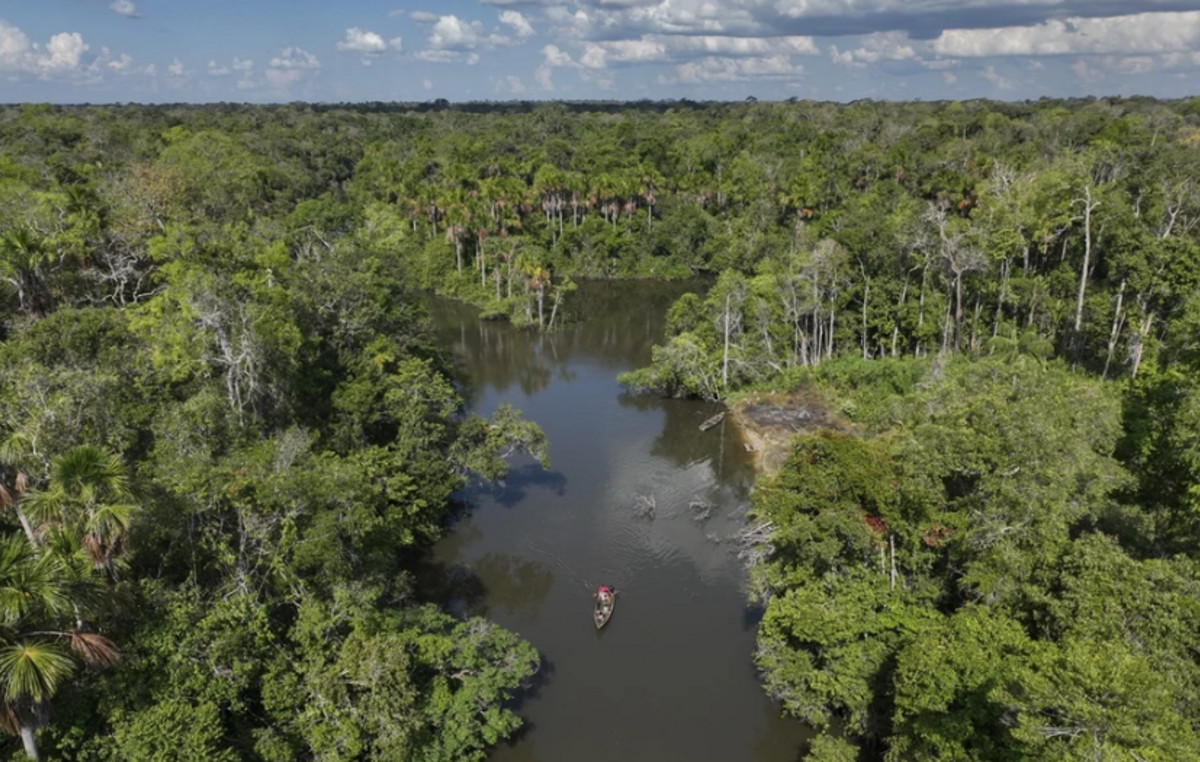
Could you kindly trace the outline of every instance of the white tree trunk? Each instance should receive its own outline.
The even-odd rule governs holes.
[[[1092,244],[1092,239],[1090,225],[1092,211],[1099,206],[1099,202],[1093,202],[1090,191],[1090,185],[1084,187],[1084,221],[1085,243],[1084,257],[1081,272],[1074,326],[1076,332],[1080,331],[1082,322],[1082,315],[1086,285],[1090,264]]]
[[[40,755],[37,747],[34,729],[31,725],[21,723],[19,730],[26,755],[32,760],[36,762],[40,760]]]

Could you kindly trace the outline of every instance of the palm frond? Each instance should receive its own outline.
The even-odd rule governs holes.
[[[53,696],[59,686],[73,671],[74,665],[69,656],[56,644],[44,641],[29,641],[0,648],[0,683],[4,700],[11,703],[24,700],[35,702],[47,701]]]
[[[68,492],[94,499],[97,492],[102,491],[112,495],[122,496],[128,493],[128,484],[124,466],[119,457],[93,445],[80,445],[69,450],[56,458],[51,467],[51,482],[59,485]]]
[[[14,534],[0,539],[0,623],[14,624],[35,611],[53,615],[69,609],[69,603],[64,586],[66,579],[65,569],[59,559],[48,555],[37,555],[22,535]]]
[[[37,524],[42,524],[52,521],[61,520],[67,503],[67,496],[64,490],[56,483],[43,490],[35,490],[28,493],[22,501],[22,506],[27,516]]]
[[[104,668],[112,666],[120,660],[121,654],[120,650],[111,640],[99,634],[72,630],[69,634],[69,645],[72,651],[78,655],[87,666],[98,668]]]
[[[94,567],[99,568],[103,567],[107,565],[112,556],[111,550],[101,537],[95,534],[89,533],[82,538],[82,550]]]
[[[21,723],[12,704],[4,702],[0,704],[0,731],[12,736],[18,736],[20,732]]]

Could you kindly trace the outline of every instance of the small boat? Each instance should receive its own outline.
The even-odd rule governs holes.
[[[597,630],[602,629],[608,622],[611,619],[615,605],[615,599],[618,592],[614,591],[611,595],[607,596],[606,600],[597,596],[593,616],[594,622]]]
[[[726,412],[722,411],[707,419],[699,425],[699,430],[702,432],[709,430],[718,424],[724,419]]]

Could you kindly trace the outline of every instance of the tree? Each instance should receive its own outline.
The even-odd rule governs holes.
[[[0,539],[0,695],[4,703],[0,710],[0,728],[21,737],[27,757],[34,760],[40,759],[35,733],[49,718],[49,703],[61,685],[74,672],[75,657],[92,667],[112,666],[120,657],[117,648],[104,636],[80,628],[63,630],[57,626],[58,621],[71,615],[81,601],[72,598],[63,560],[52,553],[38,551],[20,534],[10,534]]]
[[[24,500],[26,512],[36,524],[35,535],[40,537],[52,532],[62,532],[78,542],[96,568],[105,568],[112,579],[117,577],[115,561],[124,552],[133,515],[136,510],[125,467],[119,456],[90,445],[80,445],[56,457],[52,462],[49,481],[45,488],[31,492]]]

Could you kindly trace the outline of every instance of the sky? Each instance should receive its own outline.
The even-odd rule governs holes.
[[[695,100],[872,99],[1031,99],[1043,97],[1142,95],[1170,98],[1200,94],[1200,0],[402,0],[0,0],[0,102],[68,103],[449,101],[690,99]]]

